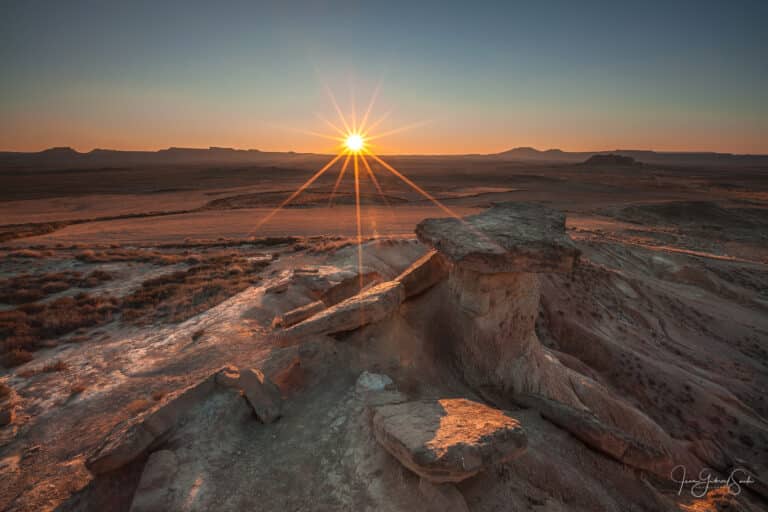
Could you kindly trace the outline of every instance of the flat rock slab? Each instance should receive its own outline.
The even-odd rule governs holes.
[[[404,300],[404,293],[402,285],[395,281],[389,281],[372,287],[293,326],[283,331],[282,335],[290,339],[319,334],[331,334],[353,330],[368,324],[382,320],[395,311]]]
[[[455,218],[425,219],[416,226],[416,234],[420,241],[433,247],[452,262],[479,273],[524,272],[539,273],[570,272],[579,256],[579,251],[565,232],[565,215],[537,203],[509,202],[498,204],[483,212],[460,220]]]
[[[432,250],[417,260],[408,268],[398,276],[395,280],[403,284],[406,299],[422,293],[447,277],[449,266],[444,257],[436,251]]]
[[[458,482],[470,477],[487,468],[509,460],[522,453],[527,445],[527,437],[520,423],[503,411],[467,399],[454,398],[415,401],[377,407],[373,416],[373,429],[377,440],[384,448],[410,470],[433,483]]]

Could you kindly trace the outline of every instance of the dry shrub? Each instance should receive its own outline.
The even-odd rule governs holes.
[[[4,382],[0,382],[0,401],[4,400],[11,395],[13,389]]]
[[[48,363],[42,367],[42,371],[48,373],[66,371],[68,367],[67,363],[62,360],[57,360]]]
[[[0,312],[0,352],[8,356],[7,362],[19,361],[18,356],[31,358],[29,351],[36,350],[44,340],[54,339],[78,329],[108,323],[118,309],[118,299],[103,297],[94,297],[81,293],[74,297],[64,297],[45,304],[25,304],[14,310]],[[22,351],[14,356],[10,355],[17,349]],[[3,363],[7,366],[17,365],[22,363],[10,364]]]
[[[90,249],[80,251],[74,257],[81,261],[92,263],[117,262],[134,261],[166,265],[178,263],[185,260],[184,256],[176,254],[167,254],[156,251],[147,250],[129,249],[116,249],[101,251],[97,251]]]
[[[86,390],[87,389],[87,385],[85,383],[81,382],[76,382],[71,385],[70,390],[70,394],[72,395],[79,394]]]
[[[152,404],[147,399],[136,399],[126,405],[126,410],[129,414],[129,415],[133,416],[146,409]]]
[[[8,367],[12,367],[19,366],[28,362],[33,359],[33,355],[28,351],[23,349],[18,348],[14,348],[0,356],[3,366]]]
[[[203,264],[191,268],[185,271],[179,271],[145,281],[140,288],[123,299],[123,320],[138,322],[157,320],[176,322],[183,321],[220,303],[251,285],[257,278],[257,273],[269,263],[257,261],[250,261],[235,254],[222,253],[208,257]]]
[[[39,259],[45,257],[46,253],[38,250],[28,249],[20,249],[9,252],[7,255],[8,257],[19,258],[28,258]]]
[[[11,278],[0,280],[0,303],[11,304],[23,304],[38,301],[52,294],[59,293],[73,287],[82,288],[91,288],[97,286],[103,282],[112,279],[111,275],[105,271],[95,270],[87,275],[74,271],[53,272],[39,275],[29,274],[22,274]]]

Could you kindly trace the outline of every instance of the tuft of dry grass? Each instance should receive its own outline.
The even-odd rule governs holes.
[[[157,251],[150,250],[130,249],[114,249],[99,251],[91,249],[85,249],[76,254],[75,258],[81,261],[92,263],[119,262],[131,261],[146,262],[163,265],[175,264],[184,261],[185,257],[178,254],[168,254]]]
[[[5,367],[15,367],[27,363],[33,359],[33,355],[29,351],[19,348],[13,348],[0,356],[0,360]]]
[[[38,259],[46,257],[48,254],[42,251],[30,249],[20,249],[9,252],[6,257],[15,258],[25,258]]]
[[[148,408],[152,403],[145,399],[137,399],[132,401],[126,405],[126,411],[130,414],[128,415],[134,416],[144,410]]]
[[[85,383],[81,382],[75,382],[77,383],[73,383],[70,387],[70,395],[74,395],[79,394],[83,392],[87,389],[87,385]]]
[[[62,360],[57,360],[49,363],[43,366],[42,371],[46,373],[49,373],[67,371],[68,367],[67,363]]]

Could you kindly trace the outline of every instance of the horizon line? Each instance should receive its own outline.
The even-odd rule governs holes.
[[[517,146],[491,153],[471,152],[443,153],[412,153],[382,152],[381,155],[398,156],[495,156],[517,150],[531,150],[541,153],[551,152],[572,153],[640,152],[650,152],[660,154],[709,154],[739,156],[768,156],[768,153],[739,153],[711,150],[664,150],[629,148],[619,148],[592,150],[566,150],[559,148],[538,149],[532,146]],[[37,154],[57,150],[68,150],[81,155],[87,155],[98,151],[113,152],[159,153],[164,151],[177,150],[207,151],[216,150],[239,152],[247,152],[327,156],[331,153],[309,151],[287,150],[268,150],[253,148],[241,148],[226,146],[210,146],[206,147],[184,146],[171,146],[155,149],[120,149],[97,147],[83,151],[76,149],[71,146],[52,146],[37,150],[0,149],[0,153]]]

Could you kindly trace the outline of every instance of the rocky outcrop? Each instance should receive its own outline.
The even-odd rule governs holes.
[[[565,233],[564,216],[541,205],[522,203],[503,203],[480,214],[461,219],[426,219],[417,226],[416,233],[421,241],[436,248],[449,263],[448,294],[441,316],[445,323],[440,333],[448,337],[438,341],[450,349],[469,382],[479,386],[489,385],[516,393],[530,392],[575,404],[579,402],[563,373],[565,369],[556,358],[545,351],[536,336],[535,325],[539,304],[539,272],[569,272],[576,262],[578,251]]]
[[[178,470],[178,461],[176,456],[171,450],[160,450],[150,455],[145,465],[131,504],[130,512],[164,512],[171,509],[173,499],[171,485]]]
[[[365,325],[380,321],[393,313],[404,300],[404,293],[402,285],[395,281],[389,281],[372,287],[321,312],[308,319],[282,331],[281,336],[288,339],[297,339],[312,335],[331,334],[353,330]]]
[[[373,428],[376,439],[391,454],[410,470],[433,483],[458,482],[470,477],[485,469],[513,458],[524,450],[527,444],[526,435],[518,422],[506,413],[476,402],[460,398],[447,399],[423,400],[376,407],[373,417]]]
[[[564,216],[543,206],[525,203],[504,203],[465,219],[426,219],[415,230],[422,241],[436,248],[450,263],[448,281],[439,316],[441,321],[429,335],[440,351],[447,351],[466,380],[477,388],[488,388],[503,392],[509,397],[534,396],[541,398],[532,406],[545,408],[549,419],[591,446],[632,466],[667,475],[674,462],[690,462],[692,458],[683,444],[674,440],[652,420],[593,380],[563,365],[558,358],[540,343],[535,328],[540,296],[539,273],[569,272],[576,263],[579,253],[565,233]]]

